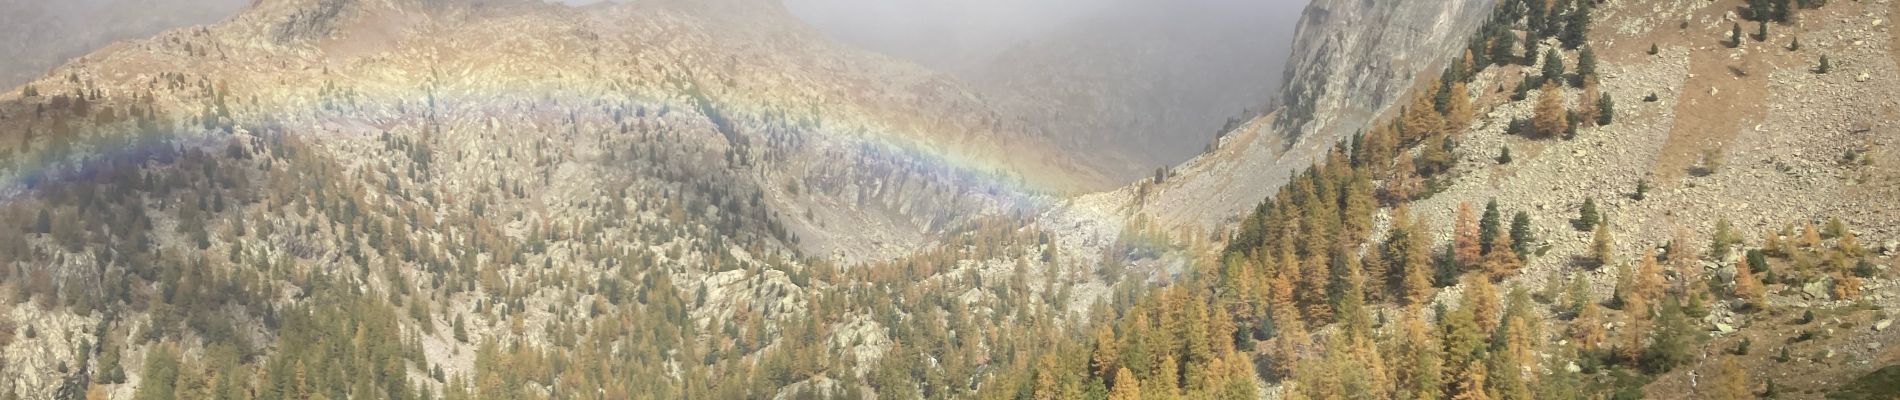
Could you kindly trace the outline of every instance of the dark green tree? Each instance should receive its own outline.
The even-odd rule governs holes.
[[[1579,230],[1588,231],[1593,230],[1600,220],[1600,216],[1593,198],[1587,198],[1581,207],[1579,217],[1575,225]]]
[[[1545,81],[1550,81],[1562,78],[1565,72],[1565,68],[1559,52],[1555,49],[1549,49],[1544,54],[1541,78]]]
[[[1497,201],[1494,197],[1488,201],[1480,219],[1479,228],[1479,242],[1483,253],[1488,254],[1493,250],[1492,244],[1496,238],[1501,232],[1501,213],[1499,209]]]
[[[1615,105],[1611,94],[1606,92],[1601,94],[1597,102],[1598,113],[1596,123],[1600,126],[1607,125],[1613,122],[1614,118],[1614,111]]]
[[[1592,0],[1580,0],[1569,15],[1568,20],[1560,36],[1560,40],[1566,49],[1576,49],[1586,44],[1591,23]]]
[[[1529,214],[1524,211],[1518,211],[1514,216],[1511,226],[1510,235],[1513,250],[1518,254],[1520,258],[1529,258],[1531,243],[1535,240],[1531,231],[1531,222]]]

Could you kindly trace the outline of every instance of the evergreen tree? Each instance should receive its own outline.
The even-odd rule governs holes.
[[[1832,68],[1829,59],[1826,55],[1822,55],[1819,60],[1819,64],[1815,71],[1820,74],[1826,74],[1830,72]]]
[[[1501,233],[1501,220],[1502,216],[1496,198],[1491,198],[1487,203],[1483,214],[1479,223],[1479,234],[1478,239],[1483,251],[1487,254],[1495,250],[1494,243]]]
[[[1501,146],[1500,154],[1496,159],[1497,164],[1508,164],[1513,161],[1511,154],[1510,148],[1507,146]]]
[[[1518,211],[1513,218],[1510,231],[1511,249],[1521,258],[1528,258],[1531,250],[1530,247],[1534,239],[1530,224],[1531,224],[1530,218],[1527,212],[1523,211]]]
[[[1586,81],[1597,77],[1596,67],[1597,59],[1592,47],[1583,47],[1579,52],[1578,58],[1577,75],[1577,86],[1582,86]]]
[[[1742,43],[1743,36],[1739,23],[1735,23],[1732,28],[1729,43],[1730,47],[1739,47]]]
[[[134,399],[141,400],[170,400],[175,398],[175,385],[180,373],[180,363],[178,357],[168,344],[160,344],[151,347],[147,352],[143,369],[140,375],[139,387],[134,393]]]
[[[1597,111],[1596,124],[1600,126],[1608,125],[1614,121],[1614,102],[1610,93],[1603,93],[1597,101]]]
[[[1587,198],[1580,208],[1579,217],[1576,222],[1576,226],[1580,230],[1588,231],[1594,229],[1600,221],[1600,216],[1593,198]]]
[[[1508,31],[1505,31],[1494,38],[1491,42],[1491,47],[1489,51],[1492,60],[1495,65],[1502,66],[1520,62],[1515,52],[1516,42],[1516,35]]]
[[[1591,22],[1591,15],[1593,0],[1578,0],[1574,10],[1570,14],[1560,39],[1564,47],[1568,49],[1575,49],[1584,45],[1587,40]]]
[[[1561,55],[1557,49],[1549,49],[1544,53],[1541,78],[1546,82],[1555,82],[1564,77],[1565,71],[1565,67]]]
[[[1692,326],[1679,301],[1674,298],[1665,299],[1657,317],[1656,330],[1653,334],[1649,348],[1645,352],[1645,367],[1653,373],[1665,372],[1689,361],[1693,356],[1691,352],[1695,345],[1697,333]]]

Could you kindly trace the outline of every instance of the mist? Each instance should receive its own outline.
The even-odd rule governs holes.
[[[842,41],[946,70],[959,70],[986,61],[1013,46],[1047,36],[1091,19],[1134,16],[1149,23],[1171,23],[1204,22],[1211,19],[1232,19],[1234,24],[1246,21],[1269,27],[1283,25],[1286,37],[1253,39],[1262,44],[1290,39],[1291,26],[1308,0],[884,0],[783,0],[788,9],[804,21]]]
[[[1015,116],[1036,122],[1072,142],[1069,150],[1124,156],[1125,160],[1104,167],[1133,178],[1162,165],[1172,165],[1200,153],[1230,119],[1244,119],[1269,107],[1280,85],[1295,26],[1308,0],[783,0],[790,12],[834,40],[910,61],[958,77],[985,89],[987,97],[1000,98]]]
[[[11,88],[37,77],[75,57],[83,55],[116,41],[146,37],[171,28],[190,25],[214,23],[230,16],[249,4],[249,0],[0,0],[0,54],[10,55],[0,59],[0,87]]]

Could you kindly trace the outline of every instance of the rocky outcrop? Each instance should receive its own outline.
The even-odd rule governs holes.
[[[1281,93],[1282,103],[1275,112],[1242,124],[1222,136],[1215,149],[1174,168],[1166,179],[1156,182],[1145,181],[1106,196],[1115,198],[1131,212],[1147,215],[1164,227],[1184,227],[1207,233],[1221,233],[1280,186],[1289,175],[1314,163],[1345,136],[1358,131],[1400,100],[1402,95],[1421,75],[1435,75],[1437,66],[1457,53],[1490,11],[1493,1],[1319,0],[1308,6],[1297,30]]]
[[[1421,73],[1451,58],[1489,13],[1493,0],[1399,1],[1371,0],[1317,0],[1308,6],[1298,26],[1292,54],[1288,61],[1281,97],[1284,111],[1276,123],[1288,136],[1300,137],[1314,133],[1327,140],[1359,129],[1397,99]]]

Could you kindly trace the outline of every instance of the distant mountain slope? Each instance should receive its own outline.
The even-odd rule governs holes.
[[[0,0],[0,39],[0,54],[8,54],[0,62],[0,87],[11,88],[43,74],[73,57],[80,56],[114,41],[146,37],[166,29],[189,25],[211,23],[228,17],[247,4],[248,0],[78,0],[56,1],[28,0]]]

